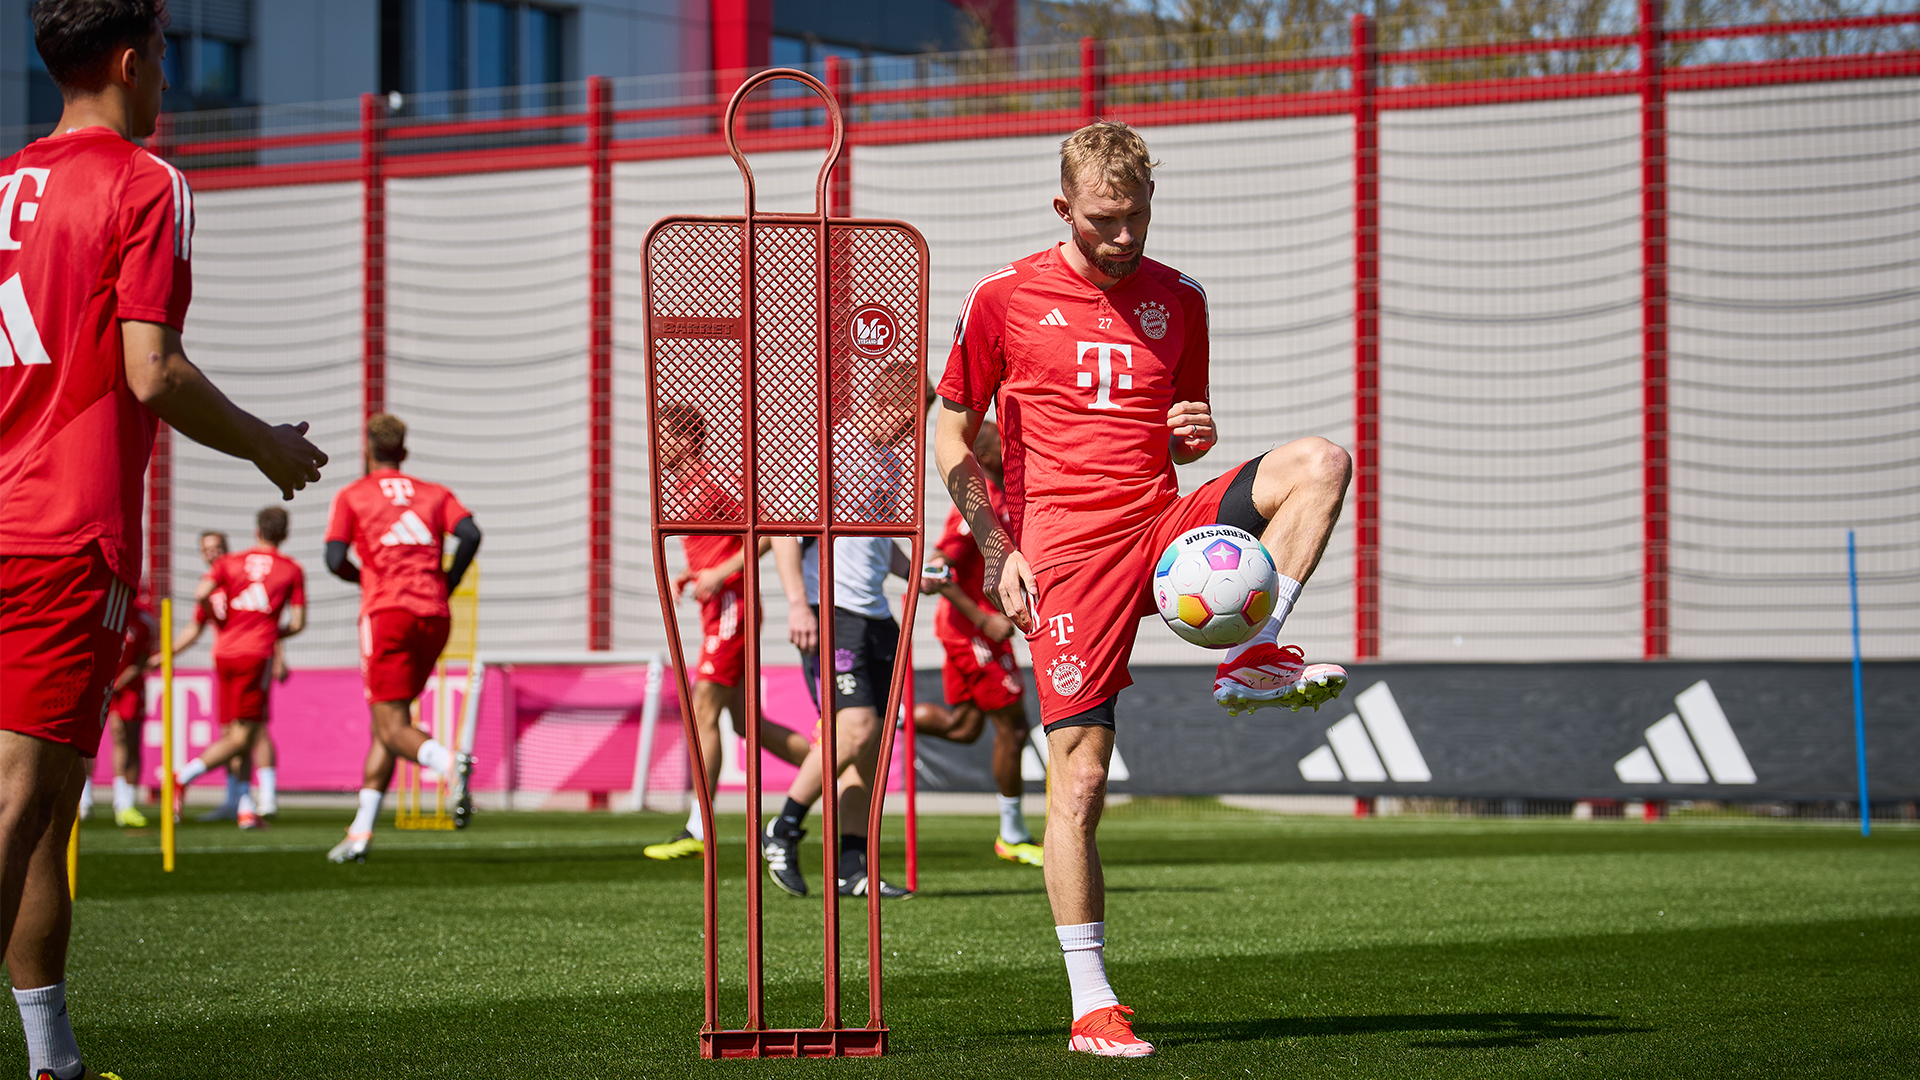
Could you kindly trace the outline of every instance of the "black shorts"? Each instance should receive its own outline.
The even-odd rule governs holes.
[[[893,618],[875,619],[836,608],[832,610],[834,647],[834,710],[869,706],[877,711],[885,710],[899,639],[899,626]],[[801,656],[809,692],[818,708],[819,665],[817,653],[802,652]]]

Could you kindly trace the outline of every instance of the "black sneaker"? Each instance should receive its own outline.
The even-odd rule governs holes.
[[[798,867],[798,845],[806,834],[804,829],[792,829],[790,834],[785,830],[777,829],[781,819],[775,819],[766,826],[763,843],[763,854],[770,878],[782,890],[792,895],[802,897],[807,895],[808,887]]]
[[[882,879],[870,879],[864,869],[851,870],[852,877],[838,877],[838,893],[843,896],[863,897],[867,895],[871,881],[877,881],[878,894],[884,899],[900,899],[909,898],[915,895],[913,891],[887,883]]]
[[[464,829],[470,825],[473,817],[473,805],[470,788],[474,762],[473,755],[466,753],[455,753],[453,813],[455,829]]]

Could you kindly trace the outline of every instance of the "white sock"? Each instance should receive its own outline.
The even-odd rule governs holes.
[[[57,1076],[78,1078],[82,1071],[82,1060],[69,1020],[65,996],[65,981],[50,986],[34,989],[13,991],[21,1017],[29,1054],[29,1072],[50,1069]]]
[[[1259,644],[1277,645],[1279,632],[1303,588],[1303,583],[1284,576],[1278,576],[1276,589],[1274,610],[1265,626],[1250,640],[1226,650],[1225,663],[1231,663]]]
[[[176,778],[177,783],[182,785],[190,783],[208,771],[208,766],[197,757],[189,761],[180,771]]]
[[[258,803],[263,812],[270,812],[277,804],[277,772],[275,767],[260,767],[255,770],[255,785],[258,791]]]
[[[113,781],[113,804],[116,812],[122,812],[132,808],[135,800],[135,791],[133,785],[122,776],[114,776]]]
[[[1024,819],[1021,796],[999,795],[1000,823],[1000,838],[1008,844],[1032,843],[1032,835]]]
[[[255,812],[255,805],[251,793],[244,793],[240,798],[237,808],[240,813],[245,814],[251,814]]]
[[[1073,1015],[1076,1021],[1097,1009],[1118,1004],[1118,999],[1110,987],[1106,974],[1103,956],[1105,925],[1105,921],[1055,927],[1064,956],[1072,992]]]
[[[79,799],[79,805],[83,814],[91,810],[94,800],[93,782],[90,778],[83,781],[83,787]]]
[[[419,765],[451,779],[453,767],[453,757],[451,751],[443,744],[433,739],[429,739],[419,747],[416,759]]]
[[[686,829],[694,838],[704,841],[704,832],[699,807],[697,802],[689,813]]]
[[[380,810],[384,792],[368,788],[362,788],[359,792],[359,809],[348,830],[350,834],[359,835],[371,833]]]

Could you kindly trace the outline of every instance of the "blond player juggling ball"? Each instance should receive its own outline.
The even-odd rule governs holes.
[[[1069,1049],[1113,1056],[1145,1056],[1154,1048],[1136,1035],[1104,972],[1105,896],[1095,833],[1104,805],[1118,693],[1131,682],[1127,666],[1139,619],[1156,611],[1150,578],[1157,555],[1177,536],[1205,524],[1230,524],[1262,538],[1282,577],[1273,617],[1253,640],[1228,651],[1214,682],[1214,699],[1229,711],[1324,702],[1344,688],[1347,674],[1335,665],[1307,664],[1298,648],[1277,644],[1281,625],[1324,550],[1343,501],[1351,467],[1347,452],[1319,437],[1295,439],[1182,496],[1174,467],[1201,459],[1218,441],[1209,399],[1207,298],[1197,282],[1144,256],[1154,188],[1151,156],[1139,135],[1122,123],[1100,122],[1079,130],[1061,145],[1061,194],[1052,202],[1069,238],[981,279],[965,301],[942,382],[935,438],[936,466],[980,545],[987,594],[1028,636],[1049,749],[1052,798],[1045,833],[1045,880],[1073,996]],[[1005,518],[995,511],[973,443],[990,406],[1000,418],[1007,494]]]

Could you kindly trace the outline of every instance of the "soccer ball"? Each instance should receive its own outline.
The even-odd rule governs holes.
[[[1158,610],[1169,627],[1180,637],[1202,647],[1225,648],[1248,641],[1264,626],[1273,609],[1278,577],[1271,555],[1253,535],[1232,526],[1212,525],[1189,531],[1170,543],[1156,565],[1153,584]]]

